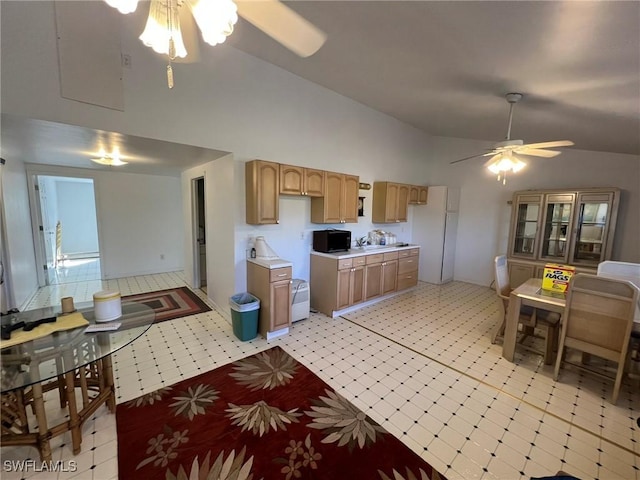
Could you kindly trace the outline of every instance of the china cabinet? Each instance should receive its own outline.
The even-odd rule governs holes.
[[[575,266],[577,272],[593,273],[600,262],[611,258],[620,194],[620,190],[613,188],[595,188],[591,189],[524,191],[514,193],[508,256],[511,288],[515,288],[531,277],[541,277],[546,263],[555,263]]]

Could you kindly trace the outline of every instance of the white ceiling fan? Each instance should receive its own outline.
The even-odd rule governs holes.
[[[159,53],[168,55],[170,61],[167,69],[169,89],[173,87],[173,74],[170,62],[189,56],[182,38],[182,29],[190,38],[195,30],[193,19],[198,26],[204,41],[212,46],[221,43],[232,33],[239,15],[290,50],[301,57],[307,57],[319,50],[326,40],[326,34],[302,17],[279,0],[151,0],[148,19],[144,32],[139,36],[143,43]],[[138,0],[104,0],[108,4],[126,14],[136,10]],[[197,42],[190,43],[191,57],[187,62],[197,60]]]
[[[497,175],[499,180],[506,184],[506,176],[507,172],[511,171],[515,173],[522,169],[526,164],[519,156],[533,156],[549,158],[554,157],[562,153],[556,150],[546,150],[549,148],[555,148],[575,145],[571,140],[561,140],[528,144],[524,144],[523,140],[510,138],[514,106],[519,101],[524,97],[521,93],[508,93],[505,97],[510,106],[507,133],[505,140],[495,144],[491,150],[487,152],[474,155],[457,160],[449,163],[453,164],[479,157],[492,157],[483,165]]]

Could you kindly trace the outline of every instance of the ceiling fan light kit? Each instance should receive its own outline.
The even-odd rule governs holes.
[[[227,36],[231,34],[238,19],[238,7],[233,0],[151,0],[148,19],[144,31],[139,37],[144,44],[150,47],[156,52],[168,56],[169,62],[167,66],[167,82],[170,89],[174,86],[171,61],[177,57],[184,58],[188,55],[184,43],[180,26],[179,9],[187,5],[200,30],[204,41],[213,46],[224,42]],[[307,57],[313,54],[324,44],[326,37],[324,33],[278,0],[240,1],[242,8],[239,14],[255,26],[290,50],[302,57]],[[104,0],[107,4],[125,14],[135,11],[139,0]]]
[[[560,151],[550,150],[546,148],[570,146],[575,144],[571,141],[565,140],[528,144],[524,144],[523,139],[510,139],[514,107],[524,96],[520,93],[507,93],[505,97],[510,106],[507,133],[505,140],[495,144],[490,152],[478,154],[451,162],[453,164],[483,156],[492,156],[485,165],[489,171],[497,175],[497,180],[506,185],[506,177],[508,172],[516,173],[521,170],[526,166],[525,162],[516,156],[516,154],[521,155],[551,158],[560,154]]]

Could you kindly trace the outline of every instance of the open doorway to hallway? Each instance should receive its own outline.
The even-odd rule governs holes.
[[[43,175],[36,175],[35,182],[37,192],[36,199],[38,203],[37,212],[41,247],[42,251],[44,284],[51,285],[101,279],[100,256],[98,237],[94,185],[93,179]]]
[[[193,245],[194,273],[195,286],[207,293],[206,244],[206,223],[205,200],[205,180],[203,176],[192,180],[192,223],[194,232],[195,245]]]

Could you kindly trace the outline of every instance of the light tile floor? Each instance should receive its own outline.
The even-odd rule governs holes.
[[[100,280],[101,277],[100,262],[99,258],[85,258],[81,259],[68,259],[61,262],[57,267],[48,269],[49,285],[54,285],[78,282],[84,282],[90,280]]]
[[[640,448],[635,420],[640,414],[640,402],[637,384],[624,385],[617,407],[608,402],[612,385],[564,369],[559,382],[552,381],[552,369],[533,353],[518,353],[515,364],[503,360],[500,346],[490,344],[490,334],[500,317],[502,305],[491,289],[455,281],[442,287],[422,283],[414,290],[334,320],[319,314],[294,324],[289,335],[268,342],[260,337],[246,343],[236,339],[227,320],[217,310],[154,325],[145,336],[113,355],[119,403],[273,346],[280,345],[450,479],[522,479],[565,471],[583,479],[640,479]],[[54,460],[77,461],[78,470],[66,473],[2,472],[2,478],[117,479],[117,437],[114,417],[103,406],[84,426],[82,453],[72,456],[66,435],[53,439]],[[58,303],[61,297],[71,295],[77,302],[90,300],[93,292],[103,289],[117,289],[124,295],[185,285],[181,273],[174,273],[46,288],[35,297],[30,308]],[[33,448],[3,447],[3,461],[39,457]],[[63,416],[55,401],[47,402],[49,417]]]

